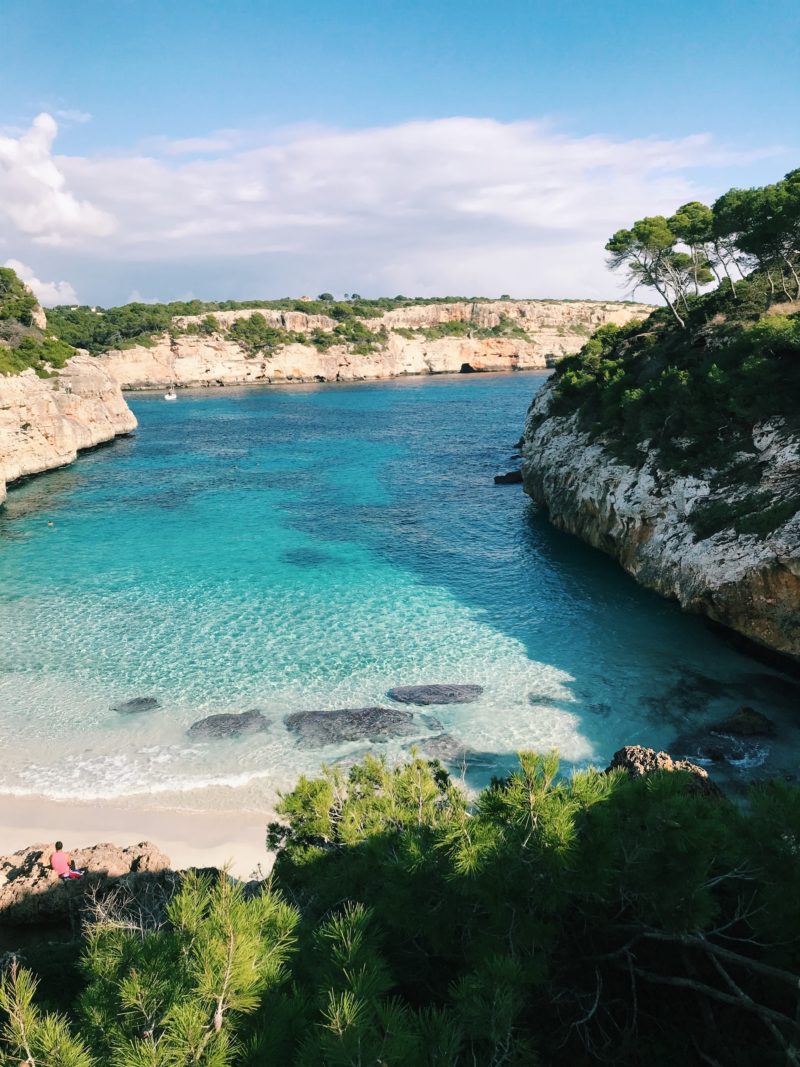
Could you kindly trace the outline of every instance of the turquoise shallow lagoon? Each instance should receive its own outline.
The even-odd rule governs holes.
[[[780,719],[783,739],[756,759],[796,770],[797,734],[779,675],[729,647],[694,618],[638,587],[610,560],[551,528],[517,486],[494,487],[491,476],[507,468],[540,374],[411,379],[364,385],[186,391],[173,404],[143,393],[128,398],[140,422],[139,433],[12,490],[0,517],[0,792],[89,799],[232,788],[243,805],[257,804],[322,762],[361,753],[367,742],[316,749],[300,747],[282,724],[286,712],[381,704],[389,686],[422,682],[478,682],[486,691],[476,704],[431,709],[441,724],[418,715],[418,736],[445,731],[487,756],[483,777],[508,766],[517,748],[558,748],[572,764],[602,763],[624,742],[667,747],[677,735],[748,702]],[[236,740],[190,741],[185,729],[203,715],[259,707],[272,723],[266,734]],[[111,706],[137,696],[157,696],[163,707],[151,713],[122,717]],[[380,747],[394,756],[406,741]]]

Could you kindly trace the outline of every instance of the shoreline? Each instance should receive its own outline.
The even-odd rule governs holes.
[[[169,857],[171,869],[178,870],[190,867],[227,867],[234,877],[247,881],[253,875],[266,878],[275,857],[265,849],[266,825],[276,818],[274,811],[179,810],[172,807],[132,806],[117,802],[97,802],[55,800],[44,797],[0,794],[0,855],[8,855],[32,845],[62,839],[69,851],[108,842],[123,847],[149,840]]]

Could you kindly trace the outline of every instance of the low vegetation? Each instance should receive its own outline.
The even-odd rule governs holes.
[[[796,1013],[800,949],[800,790],[778,783],[754,788],[744,809],[697,789],[692,776],[679,771],[637,779],[591,771],[560,778],[557,757],[526,753],[515,772],[485,789],[471,806],[440,764],[415,758],[395,769],[371,755],[347,772],[330,768],[318,779],[303,779],[281,804],[282,823],[270,826],[269,841],[279,852],[273,877],[254,893],[223,878],[189,875],[163,914],[121,911],[87,927],[78,975],[61,974],[62,1016],[37,999],[34,977],[17,963],[7,969],[0,988],[3,1063],[43,1063],[66,1067],[202,1065],[206,1067],[343,1067],[380,1064],[425,1067],[554,1064],[670,1065],[679,1062],[771,1065],[795,1062],[800,1032]]]

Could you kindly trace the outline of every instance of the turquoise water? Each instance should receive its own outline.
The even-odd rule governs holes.
[[[299,747],[282,723],[287,711],[385,704],[387,687],[418,682],[470,682],[486,687],[478,703],[434,709],[441,726],[419,715],[418,736],[446,731],[490,758],[495,771],[507,767],[516,748],[558,748],[571,763],[604,762],[623,742],[667,746],[677,733],[747,703],[785,717],[772,672],[727,647],[701,622],[635,585],[613,562],[549,527],[518,486],[494,487],[492,474],[506,469],[540,374],[404,379],[382,384],[182,392],[175,403],[142,393],[129,398],[140,424],[138,433],[13,490],[0,514],[0,792],[97,799],[230,786],[242,804],[256,803],[303,772],[367,749],[366,741],[317,750]],[[203,715],[259,707],[272,722],[268,733],[236,740],[190,741],[185,729]],[[156,696],[163,708],[138,716],[120,716],[111,705],[138,696]],[[393,756],[405,741],[383,746]]]

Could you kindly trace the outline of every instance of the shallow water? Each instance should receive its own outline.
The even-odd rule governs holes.
[[[516,749],[557,747],[570,764],[602,763],[624,742],[666,747],[678,735],[749,702],[779,720],[779,736],[751,761],[795,772],[798,748],[793,695],[777,674],[728,647],[696,618],[640,588],[609,559],[551,528],[518,486],[494,487],[492,475],[508,468],[526,409],[543,375],[521,374],[397,380],[380,384],[181,392],[176,403],[142,393],[128,398],[141,424],[137,434],[12,490],[0,517],[0,792],[91,799],[230,786],[247,806],[328,761],[365,751],[367,742],[316,749],[300,748],[282,723],[287,711],[385,704],[389,686],[421,682],[479,683],[485,694],[474,704],[420,710],[414,725],[420,737],[444,730],[491,758],[474,780],[510,766]],[[260,708],[272,723],[267,733],[236,740],[190,741],[186,727],[206,714]],[[121,717],[111,706],[138,696],[156,696],[161,710]],[[380,747],[394,756],[408,741]]]

